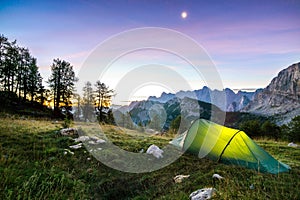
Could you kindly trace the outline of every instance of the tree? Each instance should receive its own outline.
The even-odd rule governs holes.
[[[78,80],[75,76],[75,72],[73,70],[73,66],[69,63],[63,60],[58,59],[54,59],[53,63],[51,67],[52,74],[50,76],[48,80],[48,83],[53,95],[54,108],[54,112],[56,115],[60,115],[63,107],[67,115],[71,114],[70,113],[71,108],[72,104],[71,100],[72,94],[73,96],[75,82]]]
[[[19,57],[18,50],[16,45],[16,41],[14,41],[10,43],[9,42],[5,43],[4,51],[3,56],[4,54],[4,59],[2,65],[2,69],[1,71],[3,79],[2,82],[5,91],[12,92],[14,91],[14,87],[16,75],[18,71],[17,69]]]
[[[112,96],[114,91],[107,86],[106,87],[105,83],[101,83],[100,81],[97,81],[95,85],[96,89],[94,92],[95,92],[95,97],[96,113],[98,117],[99,122],[103,122],[104,120],[104,116],[108,113],[104,111],[106,110],[107,112],[110,105]]]
[[[176,134],[178,132],[181,122],[181,115],[178,115],[172,122],[171,120],[170,127],[169,129],[172,134]]]
[[[92,85],[89,81],[87,82],[86,82],[84,87],[83,88],[83,93],[82,106],[83,114],[85,121],[89,120],[90,122],[93,116],[93,114],[94,108],[93,110],[94,101],[94,97]]]
[[[7,92],[11,94],[18,94],[19,100],[27,101],[26,100],[29,93],[32,101],[33,101],[40,87],[42,87],[42,79],[39,73],[35,58],[31,56],[29,51],[27,48],[19,47],[16,42],[17,41],[9,42],[7,38],[0,34],[0,89]]]
[[[285,133],[284,138],[290,141],[296,142],[300,142],[300,115],[295,117],[287,124],[287,125],[283,131]]]
[[[270,138],[274,138],[275,140],[279,140],[278,139],[280,135],[280,127],[276,125],[277,124],[271,122],[268,120],[266,121],[262,124],[261,129],[263,135]]]
[[[79,121],[82,113],[81,111],[82,111],[81,105],[82,99],[80,95],[76,93],[73,94],[73,99],[74,97],[76,107],[77,107],[74,113],[74,118],[78,119]],[[73,106],[74,108],[74,103]]]
[[[30,63],[29,65],[28,72],[28,76],[27,83],[28,91],[30,94],[31,98],[31,102],[33,102],[34,98],[35,97],[37,93],[40,88],[38,87],[43,87],[42,84],[42,78],[38,70],[38,68],[36,64],[36,59],[34,58],[32,58]]]

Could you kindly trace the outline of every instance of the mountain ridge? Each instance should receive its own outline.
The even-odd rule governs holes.
[[[174,94],[172,93],[167,93],[163,92],[160,97],[152,96],[151,96],[146,100],[153,101],[157,101],[161,103],[165,103],[169,100],[175,97],[182,99],[185,97],[187,97],[208,103],[211,103],[217,106],[224,111],[228,111],[233,112],[238,111],[242,109],[252,100],[254,95],[262,89],[258,89],[254,92],[238,91],[238,93],[234,93],[234,91],[229,88],[225,88],[224,90],[219,90],[215,89],[213,90],[206,86],[205,86],[201,89],[190,91],[180,91]]]

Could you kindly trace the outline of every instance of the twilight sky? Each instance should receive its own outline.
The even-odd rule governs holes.
[[[12,40],[16,39],[19,45],[28,47],[33,56],[37,58],[41,73],[46,81],[50,73],[50,66],[54,58],[60,58],[70,62],[78,72],[88,55],[102,42],[108,38],[123,31],[135,28],[150,27],[159,27],[173,29],[189,36],[204,48],[214,63],[222,79],[224,87],[228,87],[233,89],[265,87],[280,70],[300,60],[300,0],[276,0],[264,1],[258,0],[246,1],[218,1],[214,0],[210,1],[183,0],[173,1],[144,0],[102,1],[98,0],[42,1],[0,0],[0,33]],[[187,18],[181,19],[182,11],[187,11]],[[193,85],[194,89],[200,88],[204,85]]]

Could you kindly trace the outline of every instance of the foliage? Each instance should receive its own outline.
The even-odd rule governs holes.
[[[281,134],[281,132],[280,127],[268,120],[264,122],[261,127],[262,135],[269,138],[273,138],[277,141]]]
[[[239,128],[245,132],[248,136],[253,137],[262,136],[261,125],[259,121],[257,120],[248,120],[250,121],[246,121],[242,123],[241,123]]]
[[[285,124],[280,127],[271,121],[270,120],[266,120],[262,122],[256,119],[252,120],[248,120],[244,121],[239,124],[239,129],[243,130],[248,135],[251,137],[260,137],[273,139],[277,140],[279,139],[287,141],[299,142],[300,140],[300,116],[297,116],[292,119],[290,123],[286,124]]]
[[[65,118],[62,125],[63,128],[69,128],[72,124],[72,120],[70,118],[66,117]]]
[[[268,120],[268,118],[264,116],[260,115],[253,114],[249,113],[241,112],[226,112],[225,125],[226,126],[233,128],[239,129],[240,126],[243,122],[248,121],[255,120],[262,124],[266,121]]]

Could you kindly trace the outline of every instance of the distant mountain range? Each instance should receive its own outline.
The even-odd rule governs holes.
[[[254,92],[238,91],[238,93],[234,93],[231,89],[227,88],[222,91],[218,90],[212,90],[206,86],[205,85],[202,89],[191,91],[180,91],[175,94],[169,93],[162,93],[160,97],[157,97],[151,96],[147,99],[150,101],[157,101],[161,103],[165,103],[171,99],[175,98],[176,97],[180,99],[182,99],[186,97],[209,103],[213,103],[217,106],[224,111],[228,111],[232,112],[241,110],[242,109],[250,103],[253,99],[256,93],[258,93],[262,91],[262,89],[259,89]],[[222,101],[217,101],[220,100]]]
[[[201,89],[192,91],[180,91],[175,94],[163,92],[160,97],[150,96],[146,101],[138,101],[132,102],[129,106],[125,106],[115,109],[115,111],[119,111],[119,116],[126,114],[131,116],[132,121],[136,124],[140,123],[145,125],[152,120],[151,114],[156,110],[158,116],[165,118],[165,122],[164,127],[169,127],[172,120],[173,120],[184,111],[185,113],[185,118],[190,120],[201,117],[209,119],[211,115],[211,111],[218,112],[248,112],[253,114],[257,114],[265,116],[274,116],[278,124],[282,124],[287,122],[297,115],[300,115],[300,63],[296,63],[281,71],[271,82],[265,89],[258,89],[254,92],[239,91],[235,94],[232,89],[227,88],[221,91],[219,90],[213,90],[205,86]],[[194,113],[197,108],[199,112]]]

